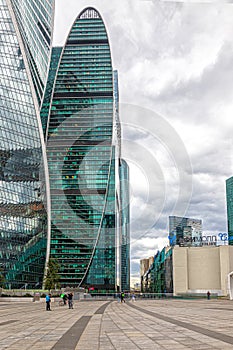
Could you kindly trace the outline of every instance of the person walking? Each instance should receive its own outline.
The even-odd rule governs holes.
[[[46,311],[51,311],[50,305],[51,301],[51,294],[50,293],[46,295]]]
[[[207,295],[207,299],[210,300],[210,294],[211,294],[208,290]]]
[[[73,294],[71,291],[68,295],[68,301],[69,309],[73,309]]]
[[[135,302],[136,298],[135,299],[135,294],[133,292],[132,296],[131,300],[132,298],[132,302]]]
[[[121,303],[124,302],[125,302],[125,296],[124,292],[122,292],[120,298],[121,296]]]
[[[67,303],[67,296],[68,295],[64,294],[62,300],[63,298],[63,302],[65,306]]]

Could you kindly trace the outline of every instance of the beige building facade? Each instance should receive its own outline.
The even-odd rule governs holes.
[[[152,263],[153,265],[154,259],[154,258],[152,255],[151,257],[142,259],[140,261],[140,276],[142,276],[146,273],[149,268]]]
[[[233,295],[233,246],[213,246],[191,247],[183,247],[175,246],[173,249],[173,295],[190,294],[200,294],[209,292],[221,296]]]

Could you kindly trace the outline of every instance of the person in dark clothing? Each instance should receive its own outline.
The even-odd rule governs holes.
[[[124,292],[122,292],[120,298],[121,296],[121,303],[124,302],[125,302],[125,296]]]
[[[46,295],[46,311],[51,311],[50,305],[51,301],[51,294],[47,294],[49,295]]]
[[[71,291],[68,295],[68,301],[69,309],[73,309],[73,294]]]
[[[210,300],[210,292],[208,290],[207,295],[207,299]]]
[[[65,306],[67,303],[67,295],[65,294],[63,296],[63,300]]]

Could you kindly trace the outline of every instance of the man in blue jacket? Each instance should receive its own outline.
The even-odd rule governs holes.
[[[47,294],[46,297],[46,309],[47,311],[51,311],[50,307],[51,299],[51,294]]]

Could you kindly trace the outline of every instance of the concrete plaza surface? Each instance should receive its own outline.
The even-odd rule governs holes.
[[[58,350],[110,350],[114,349],[121,350],[131,350],[140,349],[145,350],[168,349],[233,349],[233,302],[226,300],[180,300],[170,299],[129,301],[121,304],[116,301],[75,301],[74,309],[70,309],[66,306],[59,306],[58,301],[51,304],[51,312],[45,310],[45,304],[40,302],[6,302],[1,298],[0,307],[0,349],[23,350],[45,350],[49,349]]]

